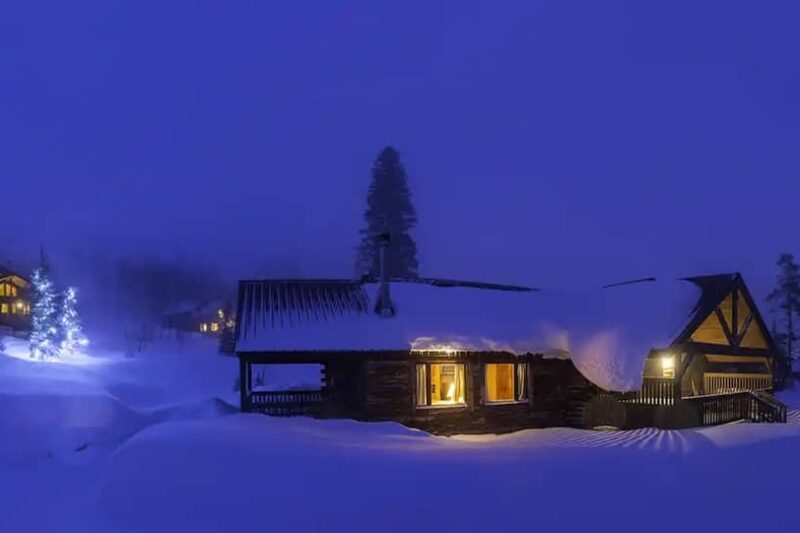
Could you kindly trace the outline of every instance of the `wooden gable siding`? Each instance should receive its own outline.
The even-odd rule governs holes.
[[[724,353],[752,355],[744,352],[764,351],[774,355],[774,346],[761,316],[740,276],[737,276],[719,301],[705,308],[705,314],[700,316],[700,323],[688,332],[688,342],[698,347],[709,346],[717,346],[711,353]]]

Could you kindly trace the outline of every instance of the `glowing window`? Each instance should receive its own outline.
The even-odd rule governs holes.
[[[416,402],[418,406],[432,406],[465,405],[465,365],[453,363],[427,363],[416,365]]]
[[[485,364],[485,380],[486,402],[499,402],[522,401],[528,399],[527,382],[527,369],[525,364],[503,363]]]
[[[0,284],[0,296],[6,296],[6,294],[7,284]]]
[[[7,303],[4,303],[0,304],[0,313],[5,314],[7,314],[9,311],[8,305]]]
[[[210,326],[210,330],[213,332],[217,332],[219,329],[219,324],[217,323],[211,323]]]
[[[207,332],[208,330],[208,325],[205,323],[201,323],[200,326],[200,331],[203,332]]]

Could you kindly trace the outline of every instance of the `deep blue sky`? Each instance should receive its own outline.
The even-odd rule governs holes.
[[[779,251],[800,251],[798,198],[800,191],[800,6],[797,1],[453,2],[114,2],[6,2],[0,17],[0,180],[3,184],[1,256],[32,257],[40,241],[62,256],[73,250],[174,251],[210,259],[234,276],[254,274],[267,261],[277,275],[350,275],[372,159],[383,145],[395,144],[406,163],[418,212],[421,273],[552,286],[576,280],[604,282],[649,275],[741,270],[757,284],[769,279]]]

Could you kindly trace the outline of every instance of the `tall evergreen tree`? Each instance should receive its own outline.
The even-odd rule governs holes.
[[[389,233],[390,241],[387,251],[387,275],[394,277],[417,277],[418,264],[416,244],[409,232],[417,225],[416,211],[413,207],[405,169],[396,150],[389,146],[381,151],[376,159],[372,169],[372,178],[367,197],[367,208],[364,214],[366,228],[360,231],[361,241],[357,249],[356,274],[360,276],[369,275],[377,277],[380,273],[378,236],[384,233]]]
[[[77,309],[77,290],[73,287],[68,287],[63,293],[58,320],[58,325],[60,341],[59,351],[61,355],[71,355],[77,352],[79,348],[88,345],[88,340],[83,333],[81,323]]]
[[[235,336],[234,332],[235,328],[235,322],[233,310],[233,306],[228,301],[220,313],[220,327],[219,352],[225,354],[233,354],[235,350]]]
[[[30,338],[30,354],[32,358],[43,360],[58,355],[57,301],[53,283],[49,276],[49,270],[44,261],[41,266],[34,271],[31,279],[32,291],[32,326]]]
[[[778,343],[782,346],[785,356],[789,359],[793,359],[797,350],[796,343],[798,339],[797,330],[800,313],[800,269],[792,254],[784,253],[779,257],[777,264],[779,271],[776,280],[776,285],[766,298],[776,307],[778,321],[774,327]]]

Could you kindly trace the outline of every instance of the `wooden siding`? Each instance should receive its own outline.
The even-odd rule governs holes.
[[[761,328],[757,323],[752,322],[743,337],[740,344],[741,347],[750,348],[769,349],[769,344]]]
[[[721,322],[716,312],[712,312],[698,327],[691,335],[691,341],[696,342],[724,345],[728,345],[729,343]]]

